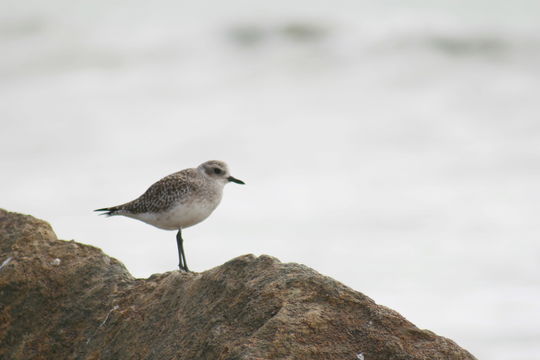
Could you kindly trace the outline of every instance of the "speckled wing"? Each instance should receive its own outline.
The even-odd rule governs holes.
[[[196,178],[195,169],[186,169],[165,177],[152,185],[145,193],[135,200],[125,204],[116,207],[115,211],[126,211],[133,214],[159,212],[167,210],[183,200],[187,200],[191,194],[197,191],[198,182],[193,180]]]

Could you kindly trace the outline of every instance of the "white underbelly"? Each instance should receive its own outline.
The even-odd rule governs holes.
[[[128,216],[142,221],[162,229],[169,230],[176,230],[186,228],[194,225],[206,219],[215,209],[218,204],[213,204],[206,202],[200,203],[192,203],[187,206],[180,204],[166,211],[159,213],[125,214]]]

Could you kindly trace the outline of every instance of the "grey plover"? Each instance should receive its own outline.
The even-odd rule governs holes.
[[[167,176],[150,186],[143,195],[132,201],[121,205],[94,210],[109,216],[120,215],[136,219],[165,230],[177,230],[177,243],[179,258],[179,269],[189,272],[183,247],[182,229],[195,225],[203,221],[214,211],[221,201],[224,186],[229,182],[244,184],[244,182],[231,176],[227,166],[223,161],[212,160],[203,163],[196,168],[185,169]]]

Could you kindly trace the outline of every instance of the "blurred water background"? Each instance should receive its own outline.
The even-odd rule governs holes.
[[[247,186],[228,185],[221,205],[207,221],[184,232],[189,266],[201,272],[244,253],[270,254],[285,262],[302,262],[395,309],[417,325],[453,339],[481,359],[534,360],[540,352],[540,227],[538,219],[540,207],[540,1],[298,1],[133,1],[4,0],[0,2],[0,149],[1,153],[0,206],[49,220],[61,238],[92,244],[125,263],[133,274],[140,277],[177,268],[175,235],[127,218],[101,218],[90,210],[132,200],[162,176],[213,158],[228,161],[234,176],[247,182]]]

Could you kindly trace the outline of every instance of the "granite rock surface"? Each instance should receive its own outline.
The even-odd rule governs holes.
[[[0,210],[0,359],[21,360],[39,359],[124,360],[142,359],[229,360],[294,359],[379,360],[454,360],[476,359],[472,355],[448,339],[418,328],[395,311],[377,304],[370,298],[305,266],[292,263],[285,264],[269,256],[241,256],[213,269],[200,273],[174,271],[154,275],[147,279],[134,279],[120,262],[104,254],[100,249],[72,241],[59,241],[48,223],[29,216]]]

